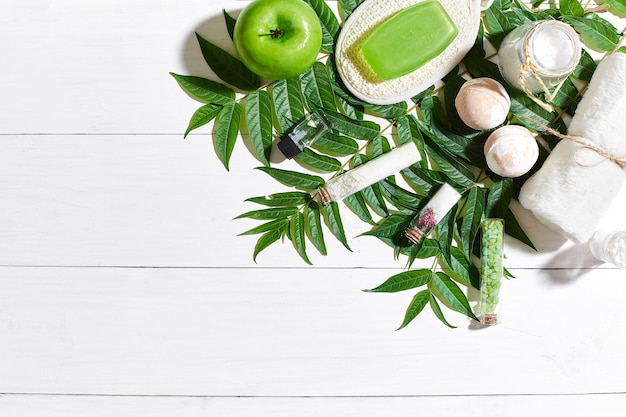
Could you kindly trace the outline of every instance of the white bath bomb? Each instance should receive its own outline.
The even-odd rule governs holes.
[[[514,125],[508,125],[499,128],[490,134],[484,146],[484,151],[487,163],[489,167],[494,173],[503,177],[508,177],[512,178],[521,176],[528,172],[537,161],[539,154],[539,148],[537,142],[529,130],[522,126]]]
[[[490,78],[483,77],[469,80],[462,85],[455,99],[455,106],[462,121],[471,128],[477,130],[487,130],[497,127],[505,121],[510,109],[511,103],[510,97],[504,87],[497,81]]]

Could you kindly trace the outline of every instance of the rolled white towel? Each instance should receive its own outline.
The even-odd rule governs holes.
[[[587,241],[593,234],[622,186],[624,179],[624,171],[615,163],[587,147],[568,139],[563,139],[553,150],[539,171],[526,181],[520,192],[519,200],[522,205],[533,213],[540,221],[569,239],[578,243]],[[570,124],[568,131],[569,136],[582,138],[615,157],[622,158],[626,157],[626,134],[622,127],[626,113],[626,54],[614,53],[603,60],[598,66]]]

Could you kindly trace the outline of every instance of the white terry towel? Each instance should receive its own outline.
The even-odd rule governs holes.
[[[547,226],[575,242],[580,243],[587,241],[597,229],[600,222],[622,186],[624,179],[624,171],[617,165],[594,151],[568,139],[562,139],[560,143],[555,147],[539,171],[526,181],[520,192],[519,202]],[[569,126],[568,135],[585,139],[606,152],[620,159],[626,158],[626,130],[624,126],[626,119],[626,53],[615,53],[603,59],[596,70]]]

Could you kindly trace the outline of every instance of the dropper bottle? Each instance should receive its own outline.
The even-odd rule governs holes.
[[[286,158],[291,159],[303,151],[305,147],[311,144],[324,135],[332,129],[331,123],[321,110],[316,111],[308,114],[301,122],[296,125],[288,133],[284,135],[278,143],[277,147]]]

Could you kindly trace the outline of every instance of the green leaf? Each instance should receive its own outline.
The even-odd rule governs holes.
[[[331,232],[343,245],[347,250],[352,251],[348,244],[343,225],[340,215],[339,210],[338,204],[333,201],[328,204],[323,206],[322,213],[325,220],[327,226]]]
[[[252,146],[256,155],[265,166],[270,166],[269,160],[272,147],[272,116],[271,101],[267,91],[261,90],[249,93],[245,101],[245,115],[246,125]]]
[[[520,25],[519,19],[515,13],[505,12],[501,9],[496,7],[491,7],[484,11],[485,16],[484,19],[485,24],[488,29],[488,33],[487,35],[490,42],[497,48],[498,48],[505,35],[516,27]]]
[[[420,269],[416,270],[411,270],[402,272],[394,275],[378,286],[372,289],[364,290],[367,292],[385,292],[389,293],[402,291],[415,288],[427,284],[431,279],[434,273],[429,269]]]
[[[574,16],[581,17],[584,13],[584,9],[578,0],[559,0],[559,9],[562,14],[568,16]]]
[[[299,210],[291,217],[290,222],[290,233],[292,242],[297,252],[304,261],[308,264],[312,264],[307,255],[306,250],[305,222],[304,216]]]
[[[429,127],[422,122],[419,122],[420,128],[432,142],[436,144],[438,148],[444,150],[448,153],[461,158],[468,162],[472,160],[472,159],[467,150],[475,144],[473,138],[470,136],[463,136],[454,134],[450,132],[445,132],[437,126],[435,122],[431,123]]]
[[[371,160],[387,152],[391,151],[391,146],[386,138],[382,136],[378,136],[370,141],[367,145],[367,149],[366,153]]]
[[[447,268],[450,275],[464,285],[479,288],[480,284],[480,274],[478,269],[473,265],[459,248],[455,246],[450,246],[448,255],[443,255],[441,259]]]
[[[370,208],[378,215],[385,218],[388,214],[388,210],[384,199],[382,193],[381,189],[380,184],[376,183],[371,186],[367,187],[361,191]]]
[[[218,77],[227,83],[242,90],[249,91],[255,90],[262,85],[259,77],[248,69],[242,62],[235,58],[227,52],[202,37],[197,32],[196,34],[202,54],[206,62]]]
[[[384,194],[393,205],[405,214],[411,214],[419,207],[423,200],[423,197],[410,192],[399,186],[386,180],[384,180],[379,183]]]
[[[186,138],[189,133],[193,130],[205,125],[211,121],[221,112],[223,106],[212,104],[206,104],[197,109],[192,116],[185,132],[184,137]]]
[[[436,228],[437,236],[439,240],[439,246],[445,259],[449,259],[453,241],[456,230],[456,216],[458,208],[458,202],[440,221]]]
[[[322,27],[322,34],[323,36],[321,50],[326,53],[332,53],[334,50],[334,43],[336,36],[339,31],[340,27],[338,20],[333,12],[324,0],[305,0],[313,9],[318,16]]]
[[[368,121],[355,120],[336,112],[325,111],[324,113],[332,124],[333,130],[352,138],[364,140],[372,140],[380,136],[380,126],[374,122]]]
[[[615,15],[623,18],[626,17],[626,0],[598,0],[597,3],[606,5],[609,12]]]
[[[306,231],[308,238],[322,255],[327,255],[327,251],[324,239],[321,218],[320,206],[315,201],[311,201],[304,209],[304,214],[306,218],[306,222],[307,226]]]
[[[245,201],[272,207],[291,206],[299,206],[305,204],[311,200],[311,197],[309,193],[299,192],[286,192],[282,193],[277,193],[266,196],[254,197],[246,199]]]
[[[278,80],[273,83],[271,88],[272,98],[274,104],[274,108],[281,131],[285,133],[299,121],[303,119],[305,114],[304,103],[301,94],[299,78],[290,78],[288,79]]]
[[[536,251],[536,248],[519,223],[513,212],[509,208],[509,210],[504,218],[505,222],[505,233],[514,238],[520,241]]]
[[[317,154],[310,149],[306,148],[303,151],[293,158],[298,162],[308,167],[316,169],[325,172],[334,172],[338,171],[341,167],[341,163],[336,159],[328,156]]]
[[[234,219],[249,218],[264,220],[286,218],[296,213],[299,210],[295,207],[279,207],[273,208],[249,211],[238,216]]]
[[[470,259],[478,231],[480,228],[481,220],[485,209],[486,195],[485,189],[480,187],[474,187],[470,189],[466,201],[464,211],[459,232],[463,252],[468,259]]]
[[[332,112],[336,110],[336,106],[333,92],[327,70],[324,64],[320,62],[315,62],[311,67],[300,75],[302,93],[305,101],[310,111],[314,111],[320,109],[328,110]]]
[[[401,234],[403,235],[411,220],[411,217],[397,214],[392,214],[385,218],[376,226],[373,229],[363,233],[362,235],[369,236],[374,236],[380,238],[393,238]]]
[[[416,317],[422,312],[425,306],[429,303],[431,296],[430,290],[426,289],[416,294],[407,308],[403,322],[397,330],[403,329],[405,327]]]
[[[539,105],[521,91],[509,92],[511,99],[511,113],[520,120],[520,122],[532,130],[538,130],[540,127],[528,121],[523,117],[527,117],[536,121],[546,126],[550,126],[556,118],[556,113],[548,111]]]
[[[611,25],[604,21],[587,17],[563,16],[563,20],[573,26],[576,31],[581,35],[581,40],[589,47],[596,50],[609,52],[613,50],[620,40],[619,36],[613,29]]]
[[[283,184],[305,190],[315,190],[324,184],[324,179],[318,176],[298,172],[268,167],[258,167],[258,169],[266,173]]]
[[[445,181],[445,177],[439,172],[430,170],[423,168],[418,168],[415,165],[401,171],[402,176],[413,189],[419,194],[425,196],[433,195],[433,188],[439,188]]]
[[[352,13],[357,6],[361,4],[363,0],[339,0],[339,9],[343,20],[345,21]]]
[[[194,98],[204,103],[221,104],[223,105],[231,103],[235,100],[235,92],[231,89],[222,84],[216,82],[202,77],[181,75],[171,72],[170,73],[184,90]]]
[[[451,328],[455,328],[458,326],[454,326],[449,323],[445,318],[441,309],[434,295],[431,292],[430,296],[429,301],[431,308],[438,319],[448,327]]]
[[[513,187],[513,180],[510,178],[500,178],[495,179],[489,190],[485,212],[485,216],[491,218],[504,218],[506,213],[509,209],[509,206],[512,199]]]
[[[597,66],[596,62],[587,50],[583,49],[581,51],[581,58],[577,66],[574,70],[572,75],[577,78],[584,81],[590,81],[591,78]]]
[[[232,41],[233,38],[234,30],[234,28],[236,23],[236,19],[231,16],[227,13],[225,9],[223,9],[223,13],[225,20],[227,30]]]
[[[463,314],[473,319],[478,320],[472,311],[466,296],[456,283],[448,276],[442,272],[438,272],[433,275],[431,282],[429,284],[429,288],[433,294],[453,310]]]
[[[289,219],[284,218],[278,219],[267,222],[246,231],[239,235],[248,235],[259,234],[271,231],[275,231],[277,230],[284,231],[286,227],[289,223]]]
[[[344,198],[343,203],[351,210],[363,221],[369,224],[374,224],[374,221],[368,207],[362,192],[358,192]]]
[[[425,147],[426,152],[432,161],[440,171],[444,173],[451,182],[462,188],[468,188],[474,186],[475,177],[474,176],[469,169],[457,161],[447,156],[443,155],[433,147],[426,144]]]
[[[336,99],[338,109],[344,114],[349,117],[356,120],[363,120],[364,110],[362,106],[357,106],[350,103],[339,95],[335,94],[335,101]],[[331,81],[331,87],[332,85],[332,79]],[[334,88],[333,86],[333,91],[335,91]]]
[[[551,103],[561,108],[565,109],[575,104],[580,95],[578,90],[570,78],[567,78],[562,84],[557,93]]]
[[[276,230],[271,230],[263,234],[258,240],[254,248],[253,259],[255,263],[257,258],[258,254],[269,246],[280,239],[284,232],[283,230],[279,229],[274,229]]]
[[[332,133],[327,133],[327,134],[319,138],[312,143],[311,147],[329,155],[346,156],[355,154],[359,150],[358,144],[354,139],[336,134]]]
[[[423,168],[428,168],[428,161],[424,149],[424,140],[421,132],[419,128],[419,123],[420,123],[414,115],[405,115],[398,118],[396,122],[396,129],[398,138],[402,144],[412,141],[416,144],[421,156],[421,160],[418,164]]]
[[[229,163],[239,131],[239,127],[241,118],[241,108],[238,102],[234,102],[224,106],[218,116],[215,126],[215,146],[218,157],[228,171],[229,169]]]

